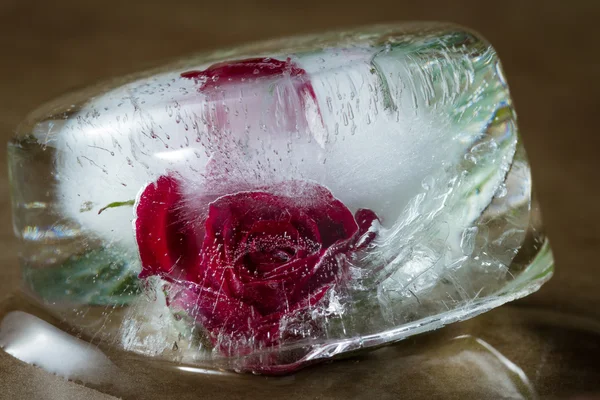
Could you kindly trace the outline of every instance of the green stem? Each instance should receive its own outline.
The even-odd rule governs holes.
[[[110,208],[114,208],[124,206],[132,206],[135,204],[135,200],[130,200],[126,201],[119,201],[111,203],[102,208],[98,211],[98,215],[100,215],[105,210]]]

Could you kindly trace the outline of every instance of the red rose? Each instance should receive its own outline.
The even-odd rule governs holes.
[[[254,172],[245,147],[239,143],[271,136],[274,142],[289,145],[285,133],[299,131],[311,137],[307,116],[309,109],[319,113],[314,90],[304,71],[289,60],[259,58],[216,64],[204,70],[183,73],[181,77],[194,80],[205,99],[200,113],[209,133],[198,138],[212,157],[202,183],[207,192],[230,193],[217,198],[183,198],[182,181],[173,175],[163,176],[143,190],[136,207],[135,229],[142,265],[141,277],[157,275],[168,281],[167,298],[171,309],[184,311],[204,328],[218,352],[227,356],[248,355],[292,340],[317,335],[319,328],[307,311],[324,302],[328,290],[347,279],[347,257],[353,251],[363,249],[375,236],[369,229],[376,217],[371,210],[358,210],[355,216],[325,188],[317,184],[294,180],[256,189],[246,178]],[[260,360],[252,369],[273,373],[285,373],[297,368],[299,364],[278,365],[290,360]],[[262,159],[256,159],[256,167],[259,171]],[[233,170],[239,175],[231,178]],[[285,165],[277,171],[286,171]]]
[[[189,218],[182,196],[181,183],[175,176],[163,176],[143,190],[136,207],[135,229],[143,270],[141,276],[158,275],[176,284],[179,289],[168,296],[201,324],[218,350],[225,355],[242,355],[279,344],[284,340],[294,339],[294,334],[285,331],[280,324],[282,318],[298,315],[319,303],[331,287],[345,279],[346,260],[349,253],[372,238],[368,230],[376,217],[371,210],[358,210],[356,219],[347,208],[325,188],[315,183],[292,181],[253,191],[245,191],[219,197],[207,205],[207,212],[199,218]]]

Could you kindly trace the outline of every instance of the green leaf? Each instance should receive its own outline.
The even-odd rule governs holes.
[[[45,301],[97,305],[127,305],[141,293],[139,281],[137,277],[139,267],[136,259],[134,262],[123,252],[102,248],[89,251],[82,255],[73,256],[61,265],[47,268],[26,268],[23,273],[26,280],[33,291]]]
[[[125,206],[132,206],[135,204],[135,200],[129,200],[125,201],[121,201],[113,202],[100,209],[98,212],[98,216],[100,214],[107,209]]]

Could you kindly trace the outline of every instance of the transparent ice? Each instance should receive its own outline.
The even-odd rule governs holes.
[[[381,220],[371,228],[376,235],[372,244],[351,260],[349,288],[331,290],[327,308],[314,308],[313,316],[325,333],[266,351],[284,353],[303,348],[301,362],[329,358],[346,352],[387,343],[465,319],[537,290],[552,273],[552,257],[541,225],[526,156],[518,135],[515,112],[496,52],[486,41],[465,30],[442,25],[414,27],[383,26],[354,32],[268,42],[189,59],[167,67],[70,95],[33,113],[9,146],[15,233],[22,241],[21,257],[26,286],[51,314],[59,316],[88,340],[167,360],[244,370],[245,361],[224,359],[197,337],[197,329],[172,316],[165,302],[160,279],[137,282],[140,267],[132,223],[132,207],[126,205],[99,211],[108,205],[134,200],[144,186],[169,170],[178,172],[186,179],[189,201],[207,185],[207,166],[217,158],[236,166],[210,178],[217,181],[238,181],[253,186],[292,179],[317,181],[353,212],[360,208],[372,209]],[[179,77],[183,71],[202,70],[215,63],[260,56],[291,60],[307,73],[316,98],[290,98],[298,83],[291,76],[275,84],[240,85],[239,95],[216,100],[199,94],[196,81]],[[227,122],[223,137],[210,129],[215,107],[225,110]]]

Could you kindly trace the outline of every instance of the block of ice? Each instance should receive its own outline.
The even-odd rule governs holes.
[[[528,164],[519,138],[510,94],[494,49],[477,35],[452,26],[430,25],[413,27],[381,26],[348,33],[280,40],[207,55],[67,97],[33,114],[10,145],[15,232],[23,241],[22,261],[29,287],[72,324],[96,337],[116,339],[121,348],[148,356],[270,374],[287,373],[315,361],[393,341],[472,316],[536,290],[551,275],[552,259],[534,203]],[[118,316],[92,333],[89,319],[100,318],[84,311],[109,304],[120,309]]]

